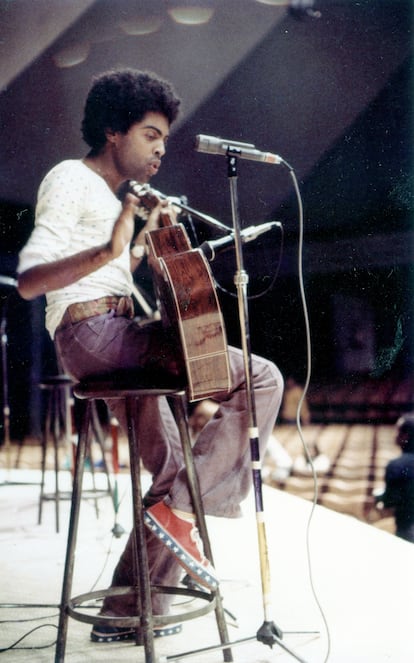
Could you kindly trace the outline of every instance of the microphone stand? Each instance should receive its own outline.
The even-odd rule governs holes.
[[[254,490],[261,577],[264,614],[264,622],[255,635],[257,640],[272,647],[275,642],[291,654],[295,659],[304,663],[305,661],[279,641],[283,636],[282,630],[271,620],[270,588],[270,574],[264,517],[260,460],[259,433],[257,423],[255,397],[252,381],[252,365],[247,295],[248,275],[244,268],[237,185],[237,149],[229,147],[227,151],[228,176],[229,180],[235,249],[237,270],[234,277],[234,281],[237,292],[239,317],[246,383],[247,401],[249,420],[249,431],[253,486]]]
[[[237,270],[233,279],[237,290],[242,350],[243,354],[249,421],[249,431],[253,482],[255,497],[257,527],[264,612],[265,619],[255,636],[241,639],[212,646],[165,657],[166,662],[180,661],[185,657],[190,657],[200,653],[226,649],[255,639],[271,647],[276,643],[300,663],[307,663],[304,659],[300,657],[281,641],[283,634],[280,628],[275,625],[270,616],[271,609],[270,602],[270,575],[264,518],[260,461],[259,435],[256,418],[256,410],[254,392],[252,384],[252,367],[247,298],[248,275],[244,269],[243,260],[242,244],[244,237],[240,227],[237,186],[237,155],[240,151],[235,147],[229,146],[227,150],[228,170],[230,189],[233,226],[233,230],[215,219],[190,207],[184,202],[171,199],[172,204],[221,231],[231,232],[234,239]],[[165,200],[169,197],[157,191],[156,195]],[[142,189],[134,192],[140,196]]]
[[[2,409],[3,419],[4,441],[4,448],[6,456],[6,463],[7,471],[10,471],[10,456],[11,452],[10,429],[10,411],[8,393],[8,368],[7,347],[8,343],[7,330],[7,318],[8,292],[1,304],[0,340],[1,346],[2,385],[2,397],[3,405]],[[14,279],[7,277],[1,277],[1,287],[5,286],[9,290],[17,285]]]
[[[11,466],[11,449],[10,426],[10,414],[8,368],[8,344],[7,317],[9,301],[12,291],[16,289],[17,285],[17,281],[12,277],[0,275],[0,305],[1,309],[0,320],[1,369],[2,373],[1,383],[2,389],[2,405],[3,425],[4,435],[3,444],[6,460],[6,476],[5,480],[0,482],[0,486],[9,486],[14,485],[18,486],[25,485],[38,485],[33,482],[26,482],[9,481]]]

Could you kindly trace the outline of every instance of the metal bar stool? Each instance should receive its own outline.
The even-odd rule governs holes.
[[[85,413],[82,420],[76,459],[68,537],[55,658],[55,663],[64,663],[69,617],[85,623],[136,628],[136,645],[144,645],[145,663],[156,663],[153,628],[198,617],[214,610],[221,644],[226,645],[229,641],[222,602],[219,591],[210,592],[187,588],[151,586],[148,567],[148,560],[145,542],[145,527],[140,477],[140,453],[139,440],[135,434],[134,417],[140,396],[168,397],[180,434],[188,478],[189,487],[200,535],[207,558],[212,561],[211,550],[201,498],[199,485],[194,465],[187,422],[187,398],[185,389],[181,386],[154,387],[151,382],[142,381],[142,374],[139,381],[124,377],[105,381],[84,382],[75,386],[74,394],[85,401]],[[137,557],[137,587],[120,587],[91,592],[71,598],[76,542],[82,491],[82,478],[92,406],[94,399],[120,399],[124,402],[127,421],[132,492],[135,546]],[[87,610],[82,613],[82,604],[88,601],[134,592],[136,599],[136,614],[126,617],[111,617],[87,614]],[[151,592],[174,594],[200,599],[198,607],[179,615],[152,615]],[[233,661],[231,648],[223,646],[223,661]]]
[[[71,409],[71,389],[74,383],[70,377],[64,374],[45,377],[39,384],[39,388],[47,393],[46,414],[42,437],[41,478],[38,512],[38,524],[42,523],[43,501],[54,501],[55,507],[55,516],[56,532],[60,532],[60,524],[59,509],[61,500],[70,500],[72,496],[72,491],[62,491],[60,487],[59,474],[59,445],[63,442],[70,451],[70,469],[73,470],[71,461],[72,453],[70,447],[73,427]],[[88,442],[87,457],[89,461],[92,480],[92,489],[84,492],[84,497],[94,500],[96,515],[99,516],[98,497],[108,496],[112,497],[112,489],[109,477],[109,473],[105,458],[102,432],[99,426],[98,415],[94,404],[92,410],[92,432],[101,449],[104,473],[105,472],[107,485],[105,490],[98,490],[96,484],[90,437]],[[55,483],[53,492],[45,492],[45,484],[47,451],[50,438],[52,438],[53,450]]]

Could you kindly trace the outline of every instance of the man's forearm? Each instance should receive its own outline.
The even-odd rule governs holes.
[[[41,264],[31,268],[20,274],[18,280],[18,291],[22,298],[29,300],[33,299],[38,296],[43,295],[50,291],[57,290],[73,283],[93,272],[108,263],[113,257],[111,251],[110,244],[106,244],[98,247],[94,247],[60,260],[45,264]]]

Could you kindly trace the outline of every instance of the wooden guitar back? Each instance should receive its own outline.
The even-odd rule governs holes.
[[[184,227],[181,224],[165,227],[147,233],[147,240],[149,247],[149,263],[152,270],[163,322],[174,330],[180,345],[187,373],[189,400],[197,400],[209,397],[219,392],[229,392],[231,383],[227,343],[224,323],[209,266],[203,254],[197,249],[192,249]]]

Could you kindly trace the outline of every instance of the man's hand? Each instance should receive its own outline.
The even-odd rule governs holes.
[[[164,200],[164,201],[159,200],[152,208],[149,214],[144,226],[135,238],[134,242],[134,246],[139,247],[146,247],[146,233],[156,230],[163,225],[163,214],[168,212],[169,213],[171,209],[171,206],[168,201]],[[124,205],[124,209],[114,227],[114,234],[117,230],[116,226],[119,223],[124,223],[128,224],[128,206],[130,202],[133,202],[134,207],[134,211],[136,214],[136,206],[142,203],[141,202],[140,198],[132,194],[126,194]],[[131,253],[130,258],[131,259],[130,266],[131,271],[134,272],[142,260],[142,256],[138,257]],[[124,212],[126,212],[127,216],[123,219]],[[174,222],[176,218],[175,212],[173,212],[174,216]],[[131,241],[132,235],[129,241]]]
[[[145,234],[163,226],[167,220],[171,223],[175,223],[177,215],[176,211],[168,200],[160,200],[153,208],[149,214],[144,226],[140,231],[135,239],[135,245],[145,245]]]
[[[134,231],[134,218],[136,214],[137,205],[139,201],[135,195],[128,193],[125,197],[122,210],[117,220],[114,225],[110,242],[109,243],[109,248],[112,259],[120,256],[124,250],[125,246],[129,245],[132,239]]]

